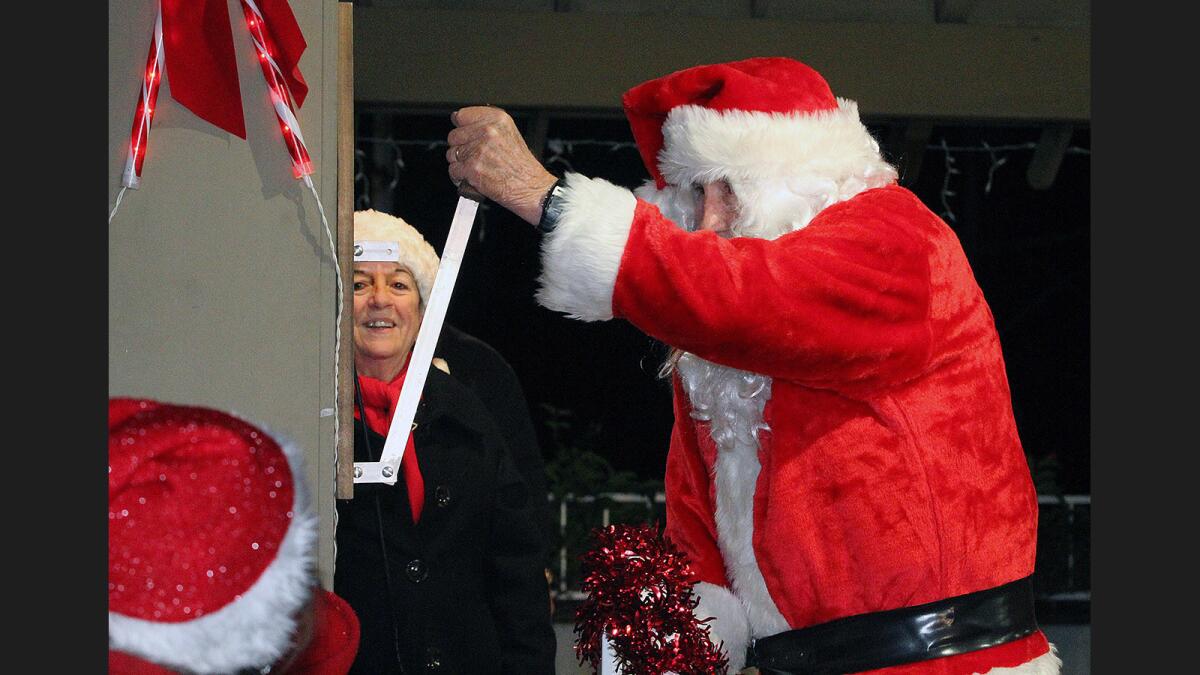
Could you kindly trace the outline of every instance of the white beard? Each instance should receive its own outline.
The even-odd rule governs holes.
[[[833,204],[848,199],[865,190],[889,184],[894,178],[883,173],[868,180],[854,176],[840,182],[817,176],[796,176],[748,181],[729,180],[730,187],[739,202],[739,213],[730,227],[729,236],[774,239],[807,226],[816,215]],[[653,181],[648,181],[634,191],[636,196],[657,206],[665,217],[686,231],[695,231],[697,227],[696,215],[699,204],[698,196],[691,188],[669,185],[659,190]]]
[[[718,448],[731,448],[738,442],[757,445],[757,431],[769,429],[762,419],[762,412],[771,394],[771,377],[716,364],[685,351],[680,357],[676,366],[691,405],[693,419],[711,422],[711,435]]]
[[[689,353],[682,353],[675,366],[692,407],[692,418],[710,423],[710,432],[718,451],[713,472],[716,499],[715,514],[718,544],[732,591],[743,607],[753,637],[770,635],[790,628],[770,597],[753,549],[753,498],[760,468],[758,432],[769,429],[763,420],[763,410],[771,395],[771,377],[709,362]]]

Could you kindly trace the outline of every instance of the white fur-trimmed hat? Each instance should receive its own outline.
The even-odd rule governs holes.
[[[879,146],[860,119],[855,102],[835,97],[819,72],[793,58],[763,57],[689,68],[640,84],[625,93],[622,102],[642,159],[653,179],[634,190],[637,196],[658,206],[664,215],[687,230],[696,229],[698,200],[692,185],[725,180],[739,200],[740,214],[730,230],[733,236],[774,238],[803,227],[823,208],[865,190],[895,182],[897,171],[881,157]]]
[[[434,249],[415,228],[399,217],[369,209],[354,212],[354,238],[356,245],[365,241],[388,241],[397,242],[399,249],[399,262],[411,272],[418,286],[422,307],[426,304],[436,276],[440,260]]]
[[[836,182],[872,163],[881,162],[878,145],[860,120],[856,102],[835,97],[819,72],[793,58],[761,57],[727,63],[695,66],[641,84],[625,92],[622,102],[643,160],[660,190],[669,184],[686,187],[693,183],[723,179],[742,183],[764,179],[786,179],[815,174]]]

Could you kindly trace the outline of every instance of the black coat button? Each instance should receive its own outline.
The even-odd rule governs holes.
[[[414,583],[421,583],[428,575],[427,565],[420,559],[413,559],[406,564],[405,569],[406,576]]]
[[[436,504],[440,507],[446,507],[450,501],[450,493],[448,487],[444,485],[438,485],[435,490],[435,496]]]

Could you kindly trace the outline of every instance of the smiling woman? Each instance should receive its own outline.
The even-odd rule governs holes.
[[[361,647],[351,673],[391,673],[436,671],[470,673],[553,673],[554,645],[543,566],[539,505],[517,468],[497,423],[474,389],[450,374],[456,360],[433,359],[400,464],[403,480],[393,485],[365,483],[356,485],[353,499],[337,501],[335,588],[359,615],[362,633]],[[355,389],[354,461],[378,461],[389,431],[439,262],[433,249],[416,230],[399,218],[373,210],[354,213],[355,254],[353,288]]]
[[[356,212],[354,222],[356,243],[363,253],[355,256],[353,279],[353,297],[355,364],[358,374],[389,383],[402,373],[414,344],[424,310],[424,300],[431,290],[438,265],[437,254],[418,232],[401,219],[373,210]]]
[[[353,276],[353,295],[355,366],[359,374],[389,382],[398,375],[414,345],[424,309],[413,273],[396,262],[355,262]]]

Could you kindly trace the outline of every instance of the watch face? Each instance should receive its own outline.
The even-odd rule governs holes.
[[[551,191],[551,197],[546,207],[551,211],[556,218],[562,210],[562,204],[561,197],[565,189],[560,185],[556,185]]]

